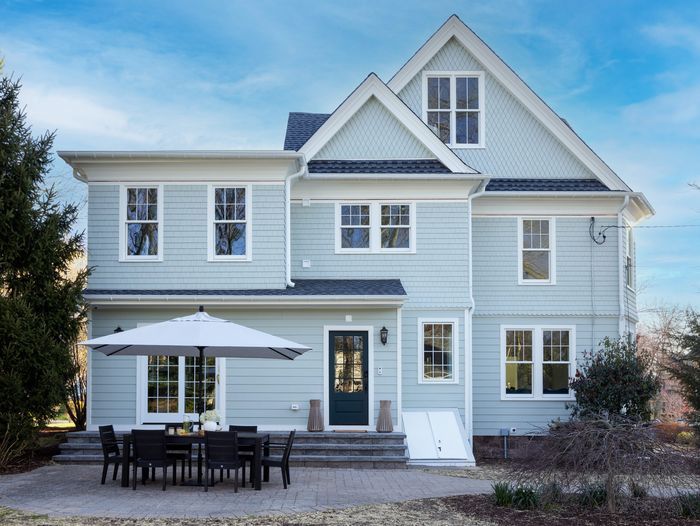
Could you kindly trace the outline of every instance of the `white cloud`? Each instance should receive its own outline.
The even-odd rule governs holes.
[[[642,32],[648,37],[657,42],[663,45],[676,47],[680,47],[698,54],[700,54],[700,26],[683,23],[662,23],[643,28]]]
[[[700,83],[671,92],[663,93],[638,103],[627,106],[622,111],[623,118],[638,131],[645,132],[650,135],[655,133],[661,136],[673,135],[700,136]]]

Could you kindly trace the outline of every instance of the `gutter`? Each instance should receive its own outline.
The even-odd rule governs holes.
[[[58,156],[70,165],[74,162],[103,162],[126,161],[152,161],[175,160],[215,160],[238,159],[295,159],[303,156],[296,151],[276,150],[193,150],[159,151],[58,151]]]
[[[137,294],[109,295],[96,294],[94,295],[83,295],[84,299],[91,305],[115,306],[140,304],[149,305],[157,304],[182,305],[201,303],[225,305],[265,306],[285,304],[291,306],[296,305],[300,306],[335,305],[348,306],[352,305],[365,306],[370,305],[401,306],[407,300],[407,296],[397,295],[386,296],[376,295],[318,295],[274,296],[269,295],[259,296],[187,295],[141,295]]]
[[[624,308],[625,302],[625,291],[626,285],[624,271],[625,264],[623,247],[624,237],[626,233],[624,226],[623,212],[627,207],[630,200],[630,195],[626,196],[623,204],[619,209],[617,214],[618,238],[618,259],[619,289],[619,333],[620,337],[624,336],[627,327]]]
[[[447,173],[423,174],[418,173],[414,174],[396,173],[375,174],[369,173],[307,173],[303,179],[314,180],[341,180],[345,181],[358,180],[429,180],[449,181],[451,180],[458,181],[479,181],[484,179],[483,175],[477,174]]]
[[[291,278],[291,186],[292,180],[297,179],[307,173],[308,167],[304,155],[300,154],[299,160],[301,166],[299,170],[285,178],[285,283],[287,287],[294,287],[295,285]]]

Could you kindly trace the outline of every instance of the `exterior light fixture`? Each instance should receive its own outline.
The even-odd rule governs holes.
[[[384,326],[383,326],[380,331],[380,340],[382,344],[382,345],[386,345],[388,337],[388,329]]]
[[[116,326],[118,327],[112,332],[116,333],[120,333],[124,331],[123,330],[120,326]]]

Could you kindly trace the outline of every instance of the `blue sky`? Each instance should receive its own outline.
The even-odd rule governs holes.
[[[21,76],[28,117],[36,130],[57,129],[56,149],[281,149],[288,110],[330,112],[372,70],[386,81],[451,14],[456,13],[541,95],[635,190],[644,191],[658,213],[646,226],[700,224],[700,191],[689,188],[688,182],[700,182],[700,7],[695,1],[635,2],[498,1],[486,2],[411,1],[209,2],[191,2],[28,2],[0,1],[0,54],[6,58],[5,72]],[[649,309],[662,304],[700,305],[700,228],[644,228],[637,231],[639,278],[642,304]],[[71,178],[70,170],[57,159],[52,175],[66,199],[85,201],[85,188]]]

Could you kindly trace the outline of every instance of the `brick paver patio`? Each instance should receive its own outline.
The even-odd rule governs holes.
[[[160,479],[145,486],[138,484],[136,491],[119,486],[119,480],[113,482],[110,475],[104,487],[100,483],[101,466],[69,465],[48,465],[28,473],[0,476],[0,506],[51,515],[115,517],[213,517],[292,513],[425,498],[490,492],[490,481],[443,476],[416,469],[396,470],[364,470],[317,468],[297,468],[292,470],[292,483],[287,490],[283,489],[279,470],[272,470],[270,483],[264,483],[262,491],[255,491],[248,486],[234,495],[232,481],[228,480],[204,493],[203,488],[174,486],[169,484],[165,492],[161,491]]]

